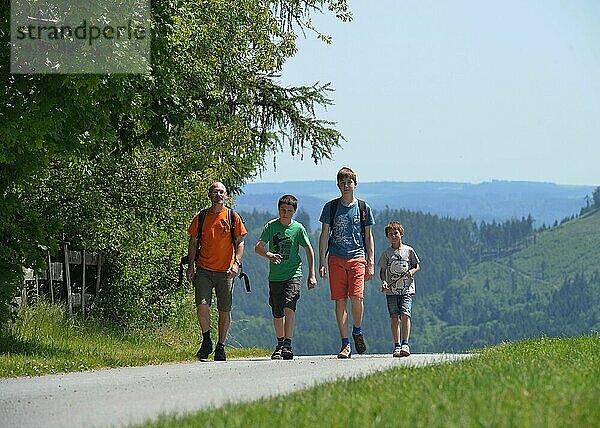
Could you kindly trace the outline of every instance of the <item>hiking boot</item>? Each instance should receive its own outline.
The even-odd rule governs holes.
[[[283,360],[289,360],[293,359],[294,355],[293,354],[291,345],[286,344],[285,343],[281,349],[281,356]]]
[[[401,346],[395,346],[393,352],[393,357],[401,357],[402,355],[401,350]]]
[[[362,354],[366,352],[366,345],[362,334],[363,333],[355,335],[355,334],[352,335],[355,345],[356,352],[359,354]]]
[[[340,359],[347,359],[351,358],[351,349],[350,345],[342,345],[341,349],[337,356]]]
[[[410,356],[410,349],[408,344],[402,344],[401,346],[400,355],[401,357],[405,357]]]
[[[214,361],[226,361],[226,355],[224,345],[225,344],[217,343],[214,353]]]
[[[271,359],[274,360],[279,360],[283,359],[282,356],[282,349],[278,344],[271,356]]]
[[[210,354],[212,353],[213,349],[213,345],[211,340],[206,341],[204,339],[196,355],[199,360],[202,361],[207,361]]]

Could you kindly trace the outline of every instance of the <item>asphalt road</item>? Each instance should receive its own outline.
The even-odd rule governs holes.
[[[28,378],[0,379],[0,427],[86,427],[121,426],[155,417],[162,413],[183,413],[213,406],[217,407],[229,401],[248,401],[268,396],[282,394],[341,377],[351,377],[394,367],[418,366],[459,360],[471,356],[466,354],[419,354],[404,358],[394,358],[388,355],[354,355],[350,360],[339,360],[333,356],[302,356],[290,361],[272,361],[266,358],[232,360],[225,362],[197,362],[111,369]]]

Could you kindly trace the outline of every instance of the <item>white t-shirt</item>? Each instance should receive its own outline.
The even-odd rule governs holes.
[[[403,277],[402,274],[410,269],[415,268],[420,261],[414,249],[408,245],[402,244],[401,248],[395,249],[390,245],[382,254],[379,260],[378,266],[385,270],[385,277],[390,289],[386,294],[403,294],[415,294],[415,283],[414,278]]]

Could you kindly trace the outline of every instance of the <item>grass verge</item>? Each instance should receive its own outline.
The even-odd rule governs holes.
[[[497,427],[600,426],[600,407],[597,402],[600,391],[600,336],[596,335],[569,339],[555,339],[541,338],[496,346],[482,351],[479,357],[455,363],[419,368],[398,368],[360,378],[333,382],[285,396],[236,405],[232,404],[182,417],[165,416],[142,426],[149,427],[244,427],[251,426],[270,427],[290,426],[299,427],[329,426],[334,427],[394,426],[439,427]]]
[[[0,329],[0,377],[33,376],[54,373],[78,371],[109,367],[134,366],[193,360],[200,342],[200,336],[194,318],[190,317],[188,330],[164,327],[143,331],[121,331],[95,320],[82,320],[77,317],[66,319],[62,307],[42,302],[33,306],[21,309],[16,320]],[[250,357],[267,355],[268,350],[254,349],[240,349],[227,347],[228,358]]]

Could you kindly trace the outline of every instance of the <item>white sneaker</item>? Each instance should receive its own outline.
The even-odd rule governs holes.
[[[408,344],[402,344],[401,347],[400,352],[400,356],[403,357],[410,356],[410,349]]]
[[[402,356],[401,352],[401,348],[400,346],[396,346],[393,351],[393,357],[400,357]]]

